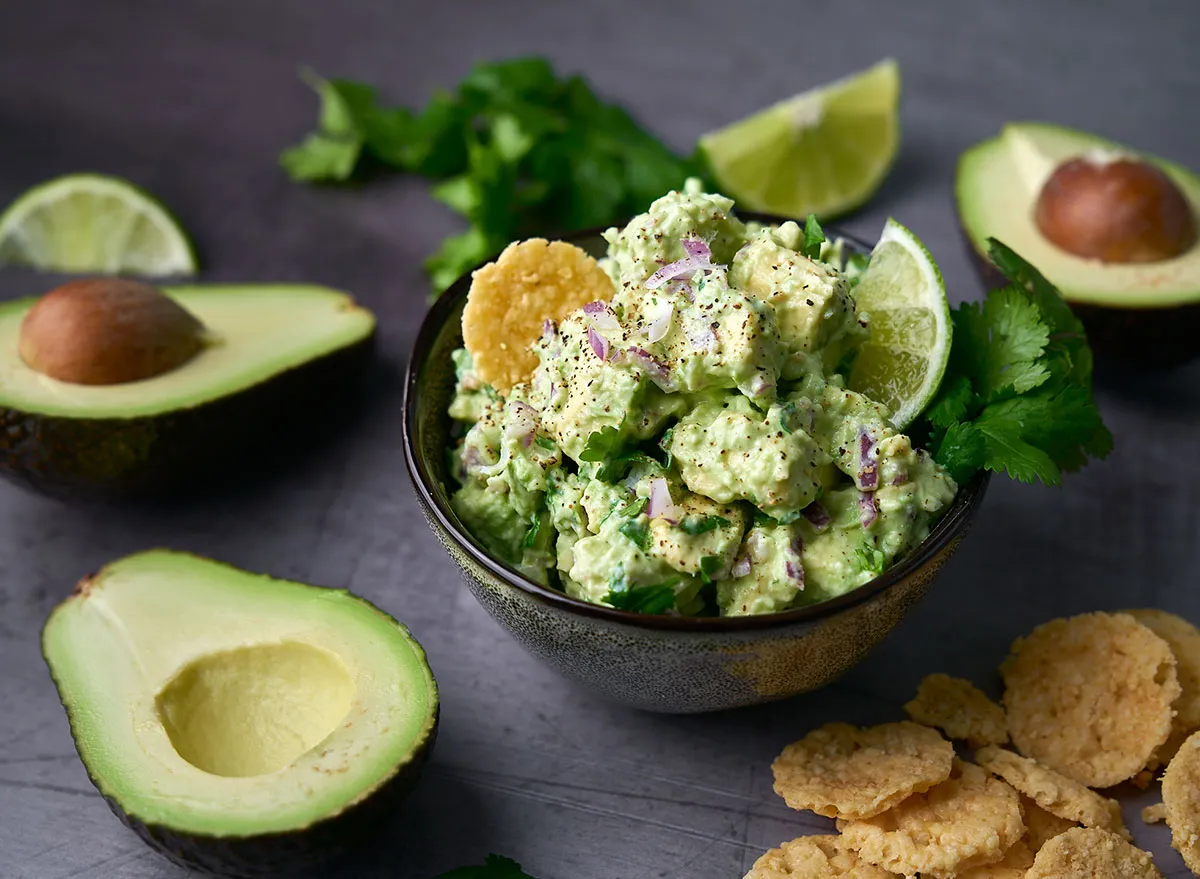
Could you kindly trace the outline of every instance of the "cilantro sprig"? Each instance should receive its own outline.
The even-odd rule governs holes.
[[[1092,394],[1092,356],[1083,327],[1054,286],[1029,263],[995,238],[989,240],[989,256],[1011,284],[988,294],[983,303],[964,303],[952,312],[954,336],[949,365],[937,396],[922,417],[934,457],[958,481],[965,481],[980,469],[1002,472],[1019,481],[1061,485],[1062,473],[1078,470],[1091,458],[1103,458],[1112,450],[1112,436],[1104,424]]]
[[[648,614],[663,614],[675,607],[676,597],[675,590],[676,581],[645,586],[631,587],[621,584],[611,589],[603,600],[614,608]]]
[[[700,157],[682,158],[647,131],[625,109],[601,100],[581,76],[559,77],[545,58],[525,57],[477,65],[452,92],[436,92],[421,111],[381,105],[375,87],[345,79],[324,79],[309,70],[302,74],[321,99],[317,130],[279,156],[282,167],[296,181],[345,181],[368,162],[437,180],[433,196],[470,221],[468,230],[445,240],[425,264],[435,292],[441,292],[465,271],[496,254],[512,240],[616,222],[639,211],[667,191],[681,187],[688,176],[707,176]]]

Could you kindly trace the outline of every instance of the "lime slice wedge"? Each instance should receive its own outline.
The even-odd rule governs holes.
[[[186,234],[159,201],[129,182],[119,178],[89,173],[65,175],[34,187],[22,194],[0,216],[0,265],[23,265],[46,271],[76,273],[132,274],[150,277],[196,274],[196,257]]]
[[[742,208],[799,217],[814,213],[822,220],[858,206],[875,192],[892,164],[899,142],[898,106],[901,76],[895,60],[887,59],[866,70],[788,99],[720,130],[705,135],[698,141],[723,191],[734,198]]]
[[[938,389],[950,355],[952,327],[944,283],[938,267],[920,240],[904,226],[889,218],[869,263],[853,293],[858,309],[869,314],[870,336],[857,353],[849,378],[849,387],[887,406],[896,429],[903,429],[923,411]]]

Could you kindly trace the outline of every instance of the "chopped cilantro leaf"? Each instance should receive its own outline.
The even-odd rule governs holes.
[[[922,418],[936,460],[960,483],[982,469],[1001,472],[1021,481],[1060,485],[1063,471],[1079,470],[1090,457],[1105,457],[1113,446],[1092,394],[1092,355],[1082,326],[1056,290],[1039,272],[1006,246],[992,238],[989,253],[1012,284],[990,293],[982,304],[964,303],[953,312],[954,333],[950,361],[938,394]]]
[[[756,507],[753,512],[752,521],[754,526],[770,527],[774,527],[780,524],[778,520],[761,511]]]
[[[660,584],[630,588],[626,586],[618,589],[611,589],[604,599],[605,603],[619,609],[649,614],[661,614],[675,607],[675,588],[678,578]]]
[[[556,446],[553,440],[541,434],[536,434],[534,440],[538,446],[551,451],[555,450]]]
[[[719,557],[714,555],[706,555],[699,558],[699,572],[703,581],[707,583],[713,581],[713,575],[719,571],[721,567],[721,561]]]
[[[805,256],[815,260],[819,258],[821,250],[821,245],[825,242],[826,237],[815,215],[810,213],[804,223],[804,236],[801,251]]]
[[[483,865],[461,867],[439,875],[436,879],[535,879],[523,871],[518,863],[508,858],[493,854],[488,854]]]
[[[586,462],[603,462],[614,457],[621,443],[621,436],[616,427],[606,426],[588,436],[583,449],[580,453],[579,459]]]
[[[659,447],[666,453],[666,460],[664,466],[668,471],[673,467],[673,455],[670,449],[673,437],[673,427],[666,430],[659,442]]]
[[[630,518],[635,518],[643,513],[647,507],[649,502],[648,498],[644,497],[640,497],[624,511],[624,515]]]
[[[541,530],[542,522],[542,518],[540,513],[536,512],[530,515],[530,524],[524,535],[522,543],[524,548],[531,548],[535,545]]]
[[[729,520],[720,516],[711,515],[707,516],[688,516],[681,521],[679,527],[686,533],[693,536],[700,535],[731,524]]]
[[[658,465],[657,461],[641,452],[632,452],[616,456],[602,465],[597,472],[597,478],[606,482],[616,482],[625,476],[632,464],[640,462]]]
[[[649,547],[650,538],[648,524],[639,517],[634,517],[622,522],[619,528],[620,533],[625,536],[641,549],[645,550]]]
[[[854,549],[855,557],[860,569],[865,572],[878,574],[883,572],[886,563],[884,553],[880,550],[869,540],[866,540]]]

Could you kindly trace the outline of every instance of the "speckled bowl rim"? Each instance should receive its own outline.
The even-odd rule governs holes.
[[[868,601],[915,573],[933,560],[966,529],[984,496],[991,474],[982,472],[960,488],[949,510],[920,545],[898,564],[859,588],[827,601],[777,613],[732,617],[697,617],[643,614],[608,607],[576,599],[550,587],[539,585],[497,560],[462,526],[453,510],[440,502],[433,488],[437,481],[417,449],[417,403],[420,385],[431,349],[449,316],[455,313],[469,291],[471,271],[455,281],[430,307],[417,334],[406,369],[402,417],[404,455],[409,475],[426,509],[430,510],[442,530],[471,558],[500,581],[556,609],[633,627],[678,633],[725,634],[789,627],[800,623],[815,622]],[[825,228],[829,237],[841,237],[855,250],[869,253],[873,246],[831,225]],[[770,223],[786,222],[789,218],[754,212],[738,211],[743,220]],[[597,237],[607,227],[598,227],[558,237],[571,242]]]

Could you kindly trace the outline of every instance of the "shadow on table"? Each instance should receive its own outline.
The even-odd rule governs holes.
[[[1173,414],[1181,412],[1192,414],[1200,412],[1200,360],[1171,370],[1146,371],[1102,363],[1097,364],[1095,372],[1095,383],[1098,391],[1116,396],[1123,402],[1159,414]]]

